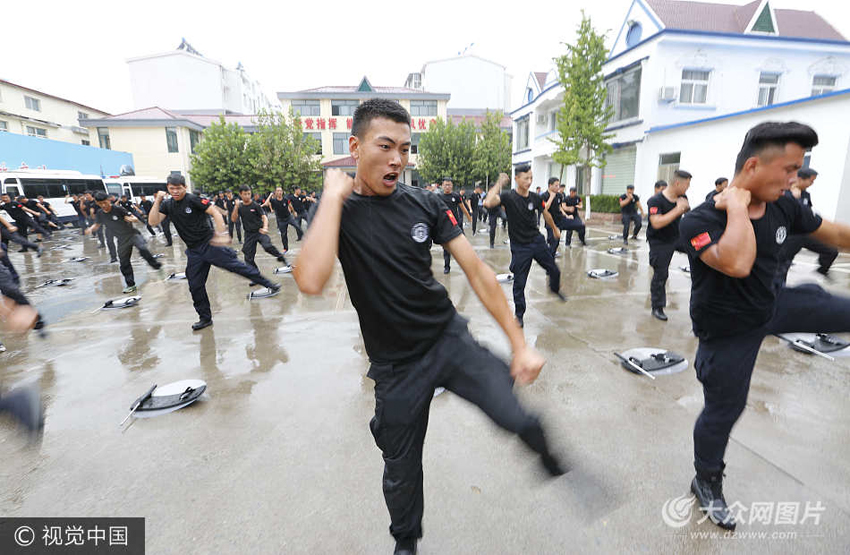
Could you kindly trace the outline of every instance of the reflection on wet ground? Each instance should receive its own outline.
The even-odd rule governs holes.
[[[28,447],[5,420],[0,425],[0,515],[146,516],[149,552],[354,553],[389,552],[388,520],[381,492],[382,459],[367,428],[375,402],[358,324],[338,268],[321,297],[300,296],[290,275],[271,275],[278,263],[259,253],[260,270],[285,286],[277,297],[249,302],[247,281],[213,268],[208,285],[216,325],[195,334],[188,328],[196,318],[185,281],[162,282],[140,258],[133,261],[142,300],[136,308],[91,313],[108,299],[122,296],[121,275],[95,241],[64,231],[50,245],[67,244],[70,249],[46,250],[43,257],[11,253],[29,294],[50,323],[48,338],[3,336],[9,351],[0,355],[3,390],[23,379],[40,379],[47,407],[46,431],[40,448]],[[562,284],[568,303],[552,302],[541,267],[533,267],[527,289],[526,338],[548,358],[540,380],[517,393],[546,422],[556,446],[576,462],[578,471],[549,482],[518,442],[496,429],[481,413],[450,393],[434,399],[425,454],[426,513],[421,553],[708,552],[727,544],[691,534],[715,529],[694,517],[683,529],[665,527],[660,514],[665,500],[685,494],[691,477],[692,425],[702,405],[701,390],[692,369],[652,381],[622,370],[612,351],[654,345],[682,353],[692,362],[696,346],[688,316],[690,277],[679,269],[688,260],[677,252],[671,264],[666,325],[650,317],[647,245],[633,241],[626,256],[607,253],[615,227],[590,226],[588,247],[561,248]],[[818,525],[797,525],[798,539],[786,542],[743,540],[742,551],[847,552],[850,542],[849,359],[832,362],[796,353],[774,337],[764,342],[753,380],[747,410],[733,433],[728,452],[726,497],[731,502],[821,502],[826,508]],[[202,400],[184,410],[118,427],[131,402],[151,385],[191,378],[203,379],[209,387]],[[507,340],[483,308],[456,263],[448,276],[442,275],[442,250],[435,246],[433,269],[481,343],[508,358]],[[485,233],[470,238],[479,256],[498,273],[506,273],[511,254],[500,228],[496,249],[489,250]],[[153,240],[151,249],[165,254],[166,275],[186,269],[182,249]],[[842,255],[828,289],[846,293],[850,284],[849,256]],[[791,283],[814,279],[813,256],[803,252],[792,270]],[[594,267],[617,270],[619,277],[594,281],[585,274]],[[68,287],[37,287],[48,279],[75,278]],[[752,524],[743,529],[773,532],[774,528]],[[294,260],[300,245],[292,239]],[[510,300],[512,285],[502,286]]]

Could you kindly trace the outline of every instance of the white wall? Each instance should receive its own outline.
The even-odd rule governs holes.
[[[480,109],[501,110],[507,113],[510,109],[510,100],[511,76],[506,73],[504,67],[473,56],[460,56],[460,57],[428,63],[423,71],[423,89],[429,92],[452,93],[448,105],[449,109]]]
[[[645,161],[637,166],[635,179],[636,193],[645,198],[651,197],[653,185],[657,177],[659,155],[667,153],[681,152],[680,168],[693,174],[692,184],[688,195],[693,205],[702,202],[707,193],[714,188],[714,180],[722,176],[731,179],[734,173],[735,160],[747,131],[757,124],[766,121],[797,121],[812,126],[819,134],[820,143],[812,151],[810,166],[820,173],[814,186],[810,189],[813,205],[824,217],[850,223],[850,126],[835,124],[836,114],[847,114],[850,110],[850,93],[780,108],[761,111],[714,121],[650,133],[638,148],[638,159]]]

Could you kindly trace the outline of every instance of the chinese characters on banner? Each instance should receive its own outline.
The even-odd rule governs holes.
[[[314,118],[309,117],[301,120],[302,127],[306,130],[323,130],[327,129],[334,130],[338,129],[338,120],[342,118],[324,118],[322,117]],[[430,125],[436,121],[433,117],[426,122],[426,118],[411,118],[411,126],[412,130],[421,131],[427,131]],[[353,118],[345,118],[346,122],[346,129],[352,130]]]

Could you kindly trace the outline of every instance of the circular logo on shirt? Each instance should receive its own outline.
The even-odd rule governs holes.
[[[776,244],[783,244],[787,237],[787,231],[785,226],[780,226],[776,232]]]
[[[115,222],[116,221],[118,220],[118,217],[115,215],[113,215],[112,218]]]
[[[187,214],[191,214],[192,212],[192,211],[191,207],[186,207],[185,209],[185,213]]]
[[[532,211],[533,209],[533,203],[531,202],[529,202],[527,207],[529,211]]]
[[[419,222],[414,225],[411,230],[411,238],[418,243],[423,243],[428,240],[429,236],[429,231],[428,226],[424,223]]]

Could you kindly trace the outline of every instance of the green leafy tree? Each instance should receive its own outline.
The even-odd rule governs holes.
[[[438,182],[442,177],[447,176],[451,177],[458,187],[471,183],[474,177],[473,159],[477,134],[474,123],[464,120],[456,126],[450,118],[445,121],[438,119],[431,123],[428,132],[422,134],[419,141],[417,170],[426,182]]]
[[[483,181],[487,187],[502,172],[510,174],[511,162],[511,142],[508,133],[499,127],[504,116],[501,111],[492,112],[487,111],[479,133],[478,140],[475,145],[472,163],[475,179]]]
[[[195,189],[201,191],[214,192],[229,188],[234,190],[241,184],[248,182],[249,172],[249,134],[236,123],[226,124],[224,118],[220,117],[219,122],[213,124],[204,131],[202,139],[191,158],[191,166],[190,175]]]
[[[604,133],[613,114],[613,109],[606,105],[607,93],[602,72],[607,53],[604,43],[605,35],[598,34],[594,29],[589,18],[582,13],[582,21],[579,26],[576,44],[566,44],[567,53],[555,59],[560,81],[564,88],[563,105],[557,115],[558,137],[548,139],[557,145],[557,151],[553,153],[553,160],[561,165],[561,179],[563,179],[563,167],[575,164],[583,169],[584,183],[579,184],[581,195],[590,191],[591,167],[603,168],[606,163],[605,157],[613,148],[606,142],[614,135]]]
[[[297,186],[307,190],[318,189],[321,183],[321,163],[316,155],[321,145],[314,139],[303,133],[299,117],[290,110],[288,115],[278,111],[274,112],[262,111],[256,116],[257,131],[251,135],[248,149],[250,170],[250,184],[264,195],[280,186],[288,190]]]

